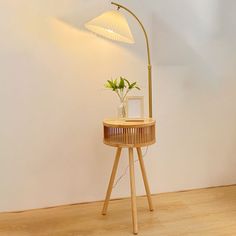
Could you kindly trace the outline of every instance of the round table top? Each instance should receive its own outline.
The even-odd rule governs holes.
[[[143,120],[130,120],[112,119],[105,119],[103,122],[104,125],[110,127],[118,127],[116,128],[122,127],[126,127],[135,128],[149,126],[155,124],[155,120],[151,118],[146,118]]]

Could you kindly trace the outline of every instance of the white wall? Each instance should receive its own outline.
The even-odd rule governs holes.
[[[137,42],[134,46],[120,44],[103,39],[85,31],[82,24],[110,7],[107,1],[94,0],[86,1],[71,0],[65,1],[28,0],[14,1],[2,0],[0,4],[0,193],[0,211],[9,211],[44,207],[56,205],[91,201],[103,199],[113,161],[114,150],[102,144],[102,118],[116,116],[117,99],[114,94],[103,89],[104,82],[111,77],[124,75],[133,80],[137,80],[142,88],[142,94],[146,96],[146,55],[142,34],[136,22],[128,16]],[[182,0],[176,1],[168,0],[136,1],[138,0],[122,1],[140,16],[147,28],[151,39],[153,71],[154,114],[157,119],[157,144],[149,148],[145,161],[152,192],[156,193],[236,183],[236,108],[235,104],[236,96],[236,40],[235,13],[236,5],[235,0]],[[129,195],[128,174],[114,190],[113,197]],[[137,174],[137,194],[145,194],[140,174],[138,164],[136,164]],[[124,155],[121,161],[118,176],[128,162]]]

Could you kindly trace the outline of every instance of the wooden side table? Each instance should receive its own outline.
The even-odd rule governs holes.
[[[136,198],[135,182],[134,169],[134,165],[133,148],[136,148],[140,165],[141,170],[143,179],[148,201],[150,211],[154,210],[152,202],[150,190],[148,182],[145,168],[142,155],[141,147],[149,146],[155,143],[155,120],[151,119],[147,119],[144,121],[125,121],[112,119],[108,119],[103,121],[104,131],[104,144],[118,148],[117,149],[115,159],[108,187],[104,204],[102,212],[103,215],[106,215],[109,202],[114,182],[120,156],[122,148],[128,148],[129,152],[129,165],[130,177],[131,199],[132,212],[133,230],[133,234],[138,234],[138,226],[137,215]]]

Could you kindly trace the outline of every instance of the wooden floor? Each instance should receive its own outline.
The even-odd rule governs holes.
[[[236,236],[236,186],[214,188],[195,190],[185,192],[169,193],[153,196],[155,211],[151,213],[148,209],[147,201],[145,197],[139,197],[137,201],[138,209],[139,235],[150,236],[232,236]],[[132,227],[130,205],[129,199],[111,201],[109,207],[107,216],[102,216],[100,212],[102,208],[102,202],[86,204],[82,204],[16,213],[0,213],[0,236],[99,236],[121,236],[132,235]]]

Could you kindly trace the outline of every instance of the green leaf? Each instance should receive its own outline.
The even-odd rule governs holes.
[[[130,83],[127,79],[124,78],[125,82],[126,81],[128,85],[129,88],[131,84]]]
[[[111,88],[110,84],[108,83],[103,85],[105,86],[103,87],[110,88]]]
[[[124,80],[121,76],[120,79],[120,80],[118,88],[122,90],[126,87],[125,86]]]
[[[111,88],[113,88],[113,82],[109,80],[106,82],[108,82]]]
[[[107,80],[108,83],[111,89],[114,91],[117,89],[115,84],[113,80]]]
[[[129,87],[129,89],[133,89],[137,83],[138,82],[136,82],[132,83]]]

